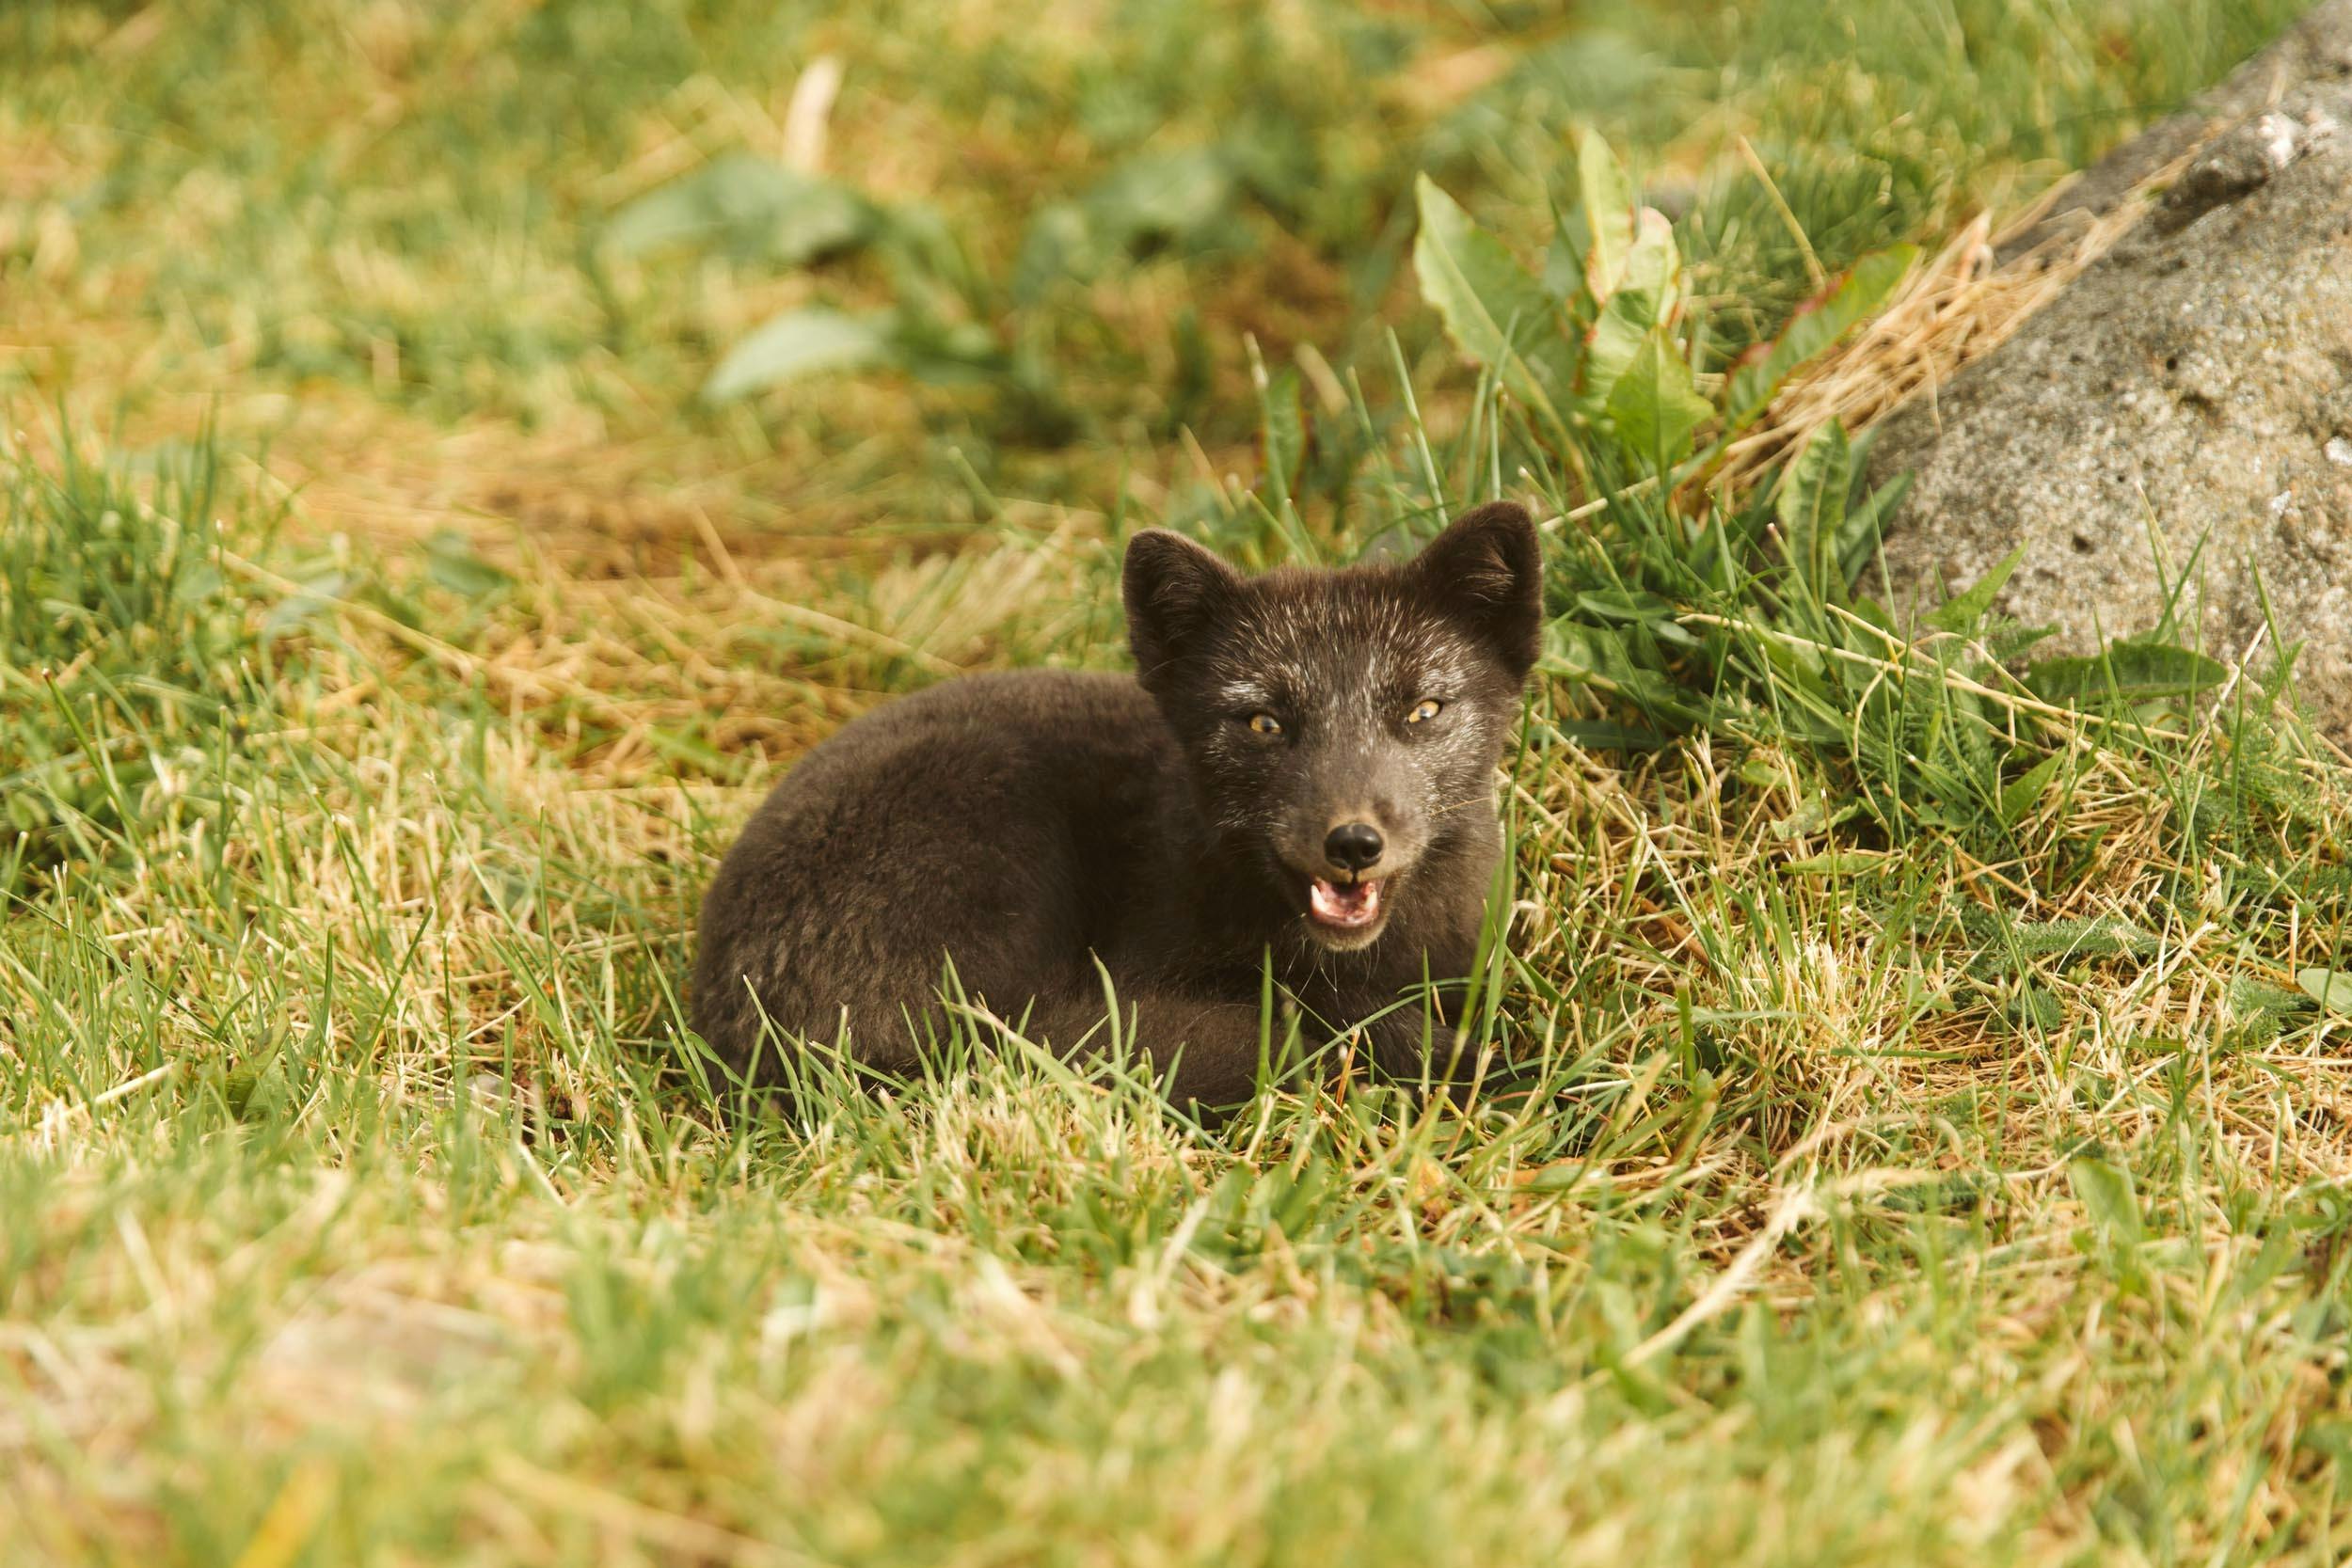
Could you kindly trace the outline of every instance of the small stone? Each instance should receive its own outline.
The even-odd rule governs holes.
[[[2352,467],[2352,442],[2341,435],[2328,440],[2323,450],[2328,459],[2338,467]]]
[[[2274,170],[2282,170],[2293,162],[2305,144],[2305,128],[2293,120],[2274,113],[2263,117],[2256,124],[2263,152]]]

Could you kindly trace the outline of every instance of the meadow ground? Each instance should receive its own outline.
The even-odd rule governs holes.
[[[2297,722],[2276,651],[2198,661],[2163,638],[2021,679],[2028,639],[1963,599],[1925,654],[1886,640],[1844,581],[1870,540],[1838,455],[1662,487],[1628,470],[1739,402],[1737,359],[1824,283],[1903,241],[1946,257],[2285,25],[2294,0],[1893,0],[1868,7],[1092,3],[1046,7],[209,0],[176,7],[17,0],[0,25],[0,1557],[12,1563],[2213,1563],[2342,1560],[2352,1548],[2345,1371],[2352,800],[2341,754]],[[733,830],[799,750],[884,696],[966,668],[1119,662],[1118,540],[1168,521],[1250,561],[1349,559],[1500,488],[1545,509],[1558,625],[1510,783],[1514,915],[1472,1010],[1488,1087],[1461,1108],[1361,1082],[1275,1091],[1216,1130],[1184,1125],[1137,1085],[998,1060],[787,1124],[712,1104],[675,1068],[694,898]],[[1465,311],[1518,277],[1497,258],[1605,250],[1571,130],[1614,141],[1690,265],[1641,399],[1541,418],[1545,387],[1510,353],[1465,365]],[[1441,322],[1415,260],[1424,171],[1486,227]],[[705,381],[766,320],[798,310],[764,365],[834,370],[717,400]]]

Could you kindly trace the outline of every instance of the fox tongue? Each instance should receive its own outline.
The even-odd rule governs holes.
[[[1315,919],[1332,926],[1345,927],[1359,927],[1370,924],[1379,916],[1380,886],[1375,880],[1341,884],[1318,878],[1313,879],[1311,890],[1311,907]]]

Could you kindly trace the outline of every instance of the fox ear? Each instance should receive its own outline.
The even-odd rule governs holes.
[[[1161,669],[1188,653],[1229,605],[1243,581],[1230,566],[1201,546],[1168,530],[1152,529],[1136,533],[1130,542],[1125,554],[1122,589],[1131,646],[1139,673],[1148,685]]]
[[[1542,612],[1541,559],[1536,531],[1525,507],[1502,500],[1481,506],[1462,515],[1424,549],[1411,565],[1438,602],[1488,642],[1517,679],[1523,680],[1540,654]]]

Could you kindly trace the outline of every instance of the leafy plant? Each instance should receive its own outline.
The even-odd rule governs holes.
[[[1908,481],[1867,487],[1864,449],[1832,422],[1778,468],[1744,491],[1698,483],[1732,438],[1759,420],[1788,379],[1881,307],[1913,263],[1909,246],[1866,256],[1767,341],[1721,369],[1707,366],[1711,331],[1665,217],[1635,204],[1624,170],[1600,136],[1585,135],[1577,155],[1578,203],[1554,218],[1554,239],[1540,268],[1524,266],[1429,180],[1420,185],[1422,227],[1413,251],[1423,293],[1454,341],[1521,412],[1527,472],[1566,478],[1560,509],[1574,514],[1554,583],[1547,667],[1593,693],[1604,714],[1559,721],[1562,734],[1597,745],[1649,747],[1698,731],[1814,754],[1886,835],[1946,831],[1989,853],[2007,842],[2060,778],[2059,756],[2081,723],[2128,735],[2217,689],[2228,673],[2162,627],[2084,657],[2011,668],[2047,632],[2002,621],[1993,607],[2018,556],[1908,626],[1854,589]]]
[[[1631,473],[1677,482],[1706,467],[1734,436],[1756,422],[1788,377],[1879,309],[1906,275],[1917,253],[1907,245],[1870,254],[1794,315],[1776,340],[1748,352],[1727,374],[1704,371],[1708,324],[1692,308],[1691,285],[1672,225],[1661,212],[1636,204],[1625,169],[1601,135],[1589,132],[1581,138],[1577,161],[1577,204],[1555,218],[1555,237],[1539,272],[1523,267],[1426,175],[1417,186],[1421,226],[1413,255],[1423,293],[1464,352],[1492,370],[1549,432],[1574,449],[1581,432],[1605,438]],[[1710,429],[1712,441],[1701,451],[1696,437]]]
[[[799,269],[863,253],[879,262],[890,284],[891,305],[854,312],[820,303],[787,309],[733,345],[702,385],[704,401],[719,404],[822,373],[885,369],[934,386],[982,388],[995,396],[1017,437],[1048,444],[1071,439],[1085,422],[1053,366],[1046,303],[1058,292],[1094,280],[1121,261],[1167,246],[1235,242],[1231,217],[1244,187],[1243,171],[1227,152],[1209,148],[1144,152],[1123,161],[1078,198],[1046,204],[1031,215],[1012,267],[999,275],[987,270],[936,212],[921,205],[889,203],[739,151],[638,198],[615,214],[604,241],[616,255],[636,255],[675,244],[705,246],[747,262]]]

